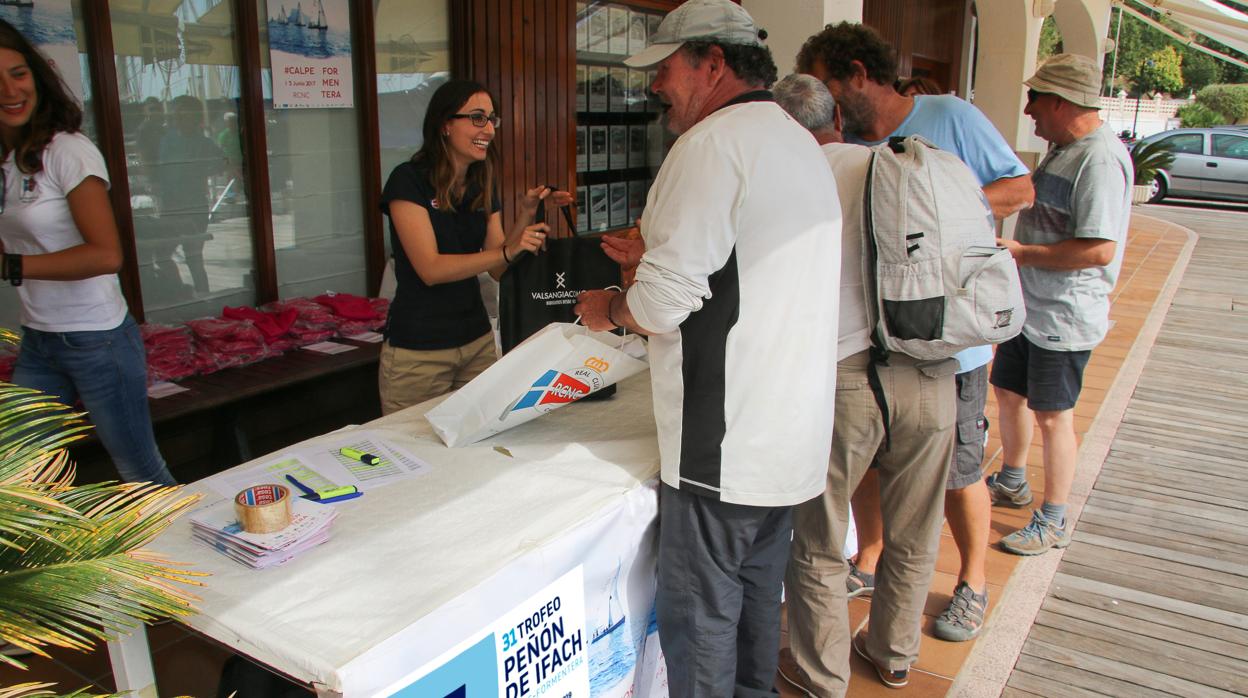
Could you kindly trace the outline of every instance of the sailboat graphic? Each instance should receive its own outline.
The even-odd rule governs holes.
[[[284,25],[288,23],[288,14],[285,8],[283,3],[280,7],[279,15],[274,20],[279,24]]]
[[[302,11],[301,2],[298,2],[295,10],[289,15],[288,23],[300,27],[305,27],[307,24],[307,16]]]
[[[321,32],[325,32],[328,28],[323,5],[322,0],[316,0],[317,14],[315,21],[311,22],[306,26],[310,29],[315,29]]]
[[[621,606],[621,613],[617,620],[614,617],[613,612],[619,603],[619,597],[618,584],[620,569],[620,563],[617,562],[617,569],[613,579],[613,589],[608,601],[608,617],[606,625],[600,628],[596,629],[592,635],[591,644],[596,643],[601,639],[608,636],[615,630],[625,623],[626,617]]]

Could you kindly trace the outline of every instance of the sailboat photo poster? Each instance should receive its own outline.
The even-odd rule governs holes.
[[[353,108],[352,61],[348,0],[267,0],[267,29],[270,51],[273,107],[278,109],[291,108]]]
[[[47,57],[79,102],[83,100],[82,72],[79,63],[78,43],[70,0],[0,0],[0,17],[10,23]]]

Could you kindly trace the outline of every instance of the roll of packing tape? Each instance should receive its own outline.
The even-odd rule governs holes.
[[[264,484],[250,487],[239,492],[234,499],[234,507],[240,524],[243,530],[250,533],[266,534],[282,530],[290,524],[290,492],[285,486],[274,484]]]

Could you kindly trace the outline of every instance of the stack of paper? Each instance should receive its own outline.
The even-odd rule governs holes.
[[[226,499],[194,512],[189,516],[194,538],[214,548],[236,561],[253,568],[265,568],[285,563],[300,553],[329,539],[331,523],[338,514],[333,507],[314,503],[295,497],[291,504],[291,524],[280,531],[267,534],[248,533],[242,530],[234,511],[232,499]]]

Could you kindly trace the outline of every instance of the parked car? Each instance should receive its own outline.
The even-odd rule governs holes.
[[[1175,156],[1174,164],[1167,169],[1159,171],[1151,183],[1152,191],[1149,201],[1156,202],[1170,196],[1175,197],[1220,200],[1248,201],[1248,129],[1235,126],[1175,129],[1150,136],[1141,141],[1146,143],[1159,142],[1169,147]]]

